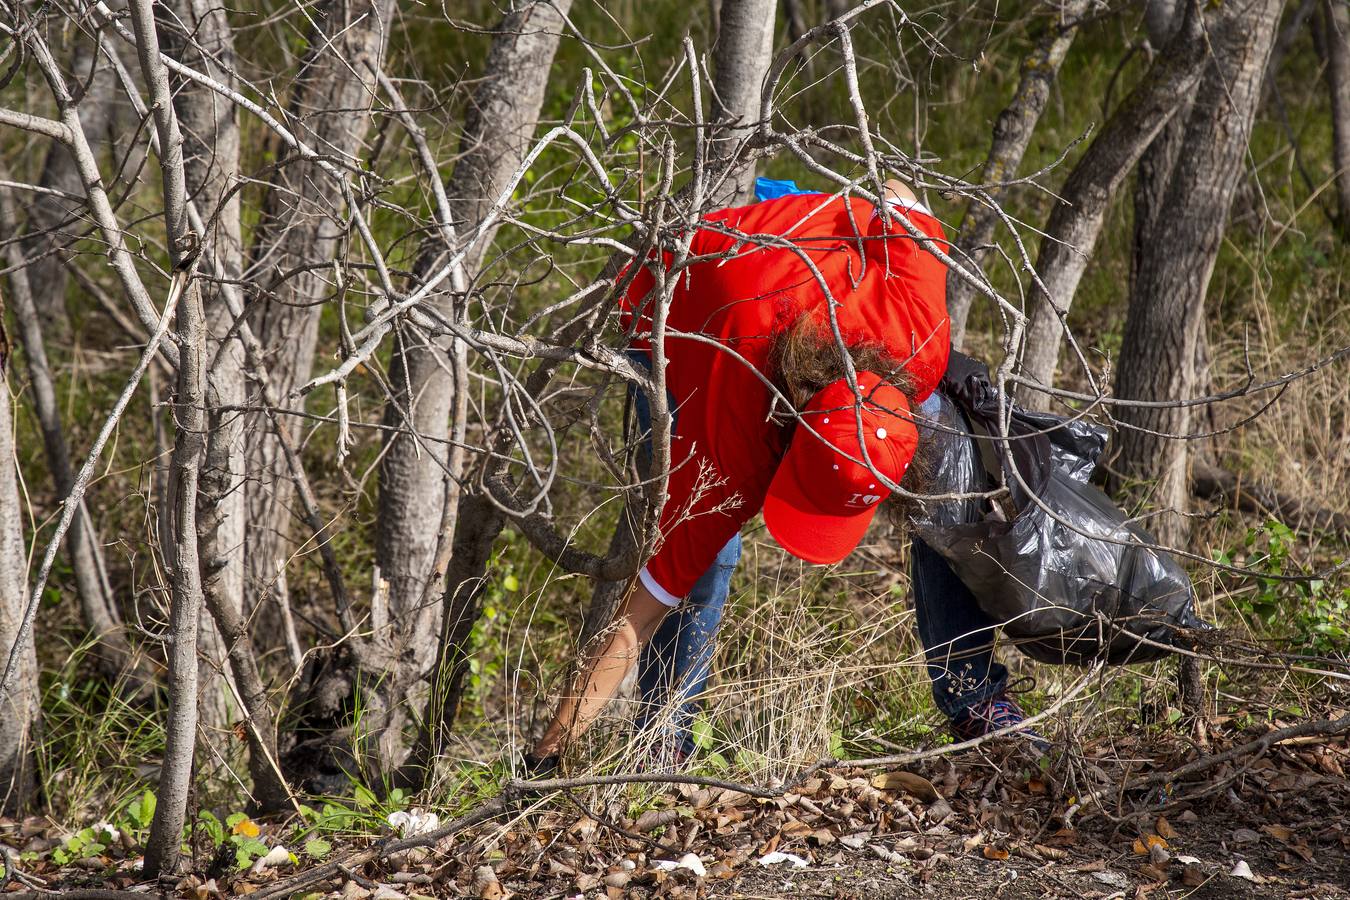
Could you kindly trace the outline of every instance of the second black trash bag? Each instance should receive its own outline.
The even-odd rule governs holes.
[[[1008,472],[1011,506],[964,502],[933,503],[930,514],[914,523],[920,537],[944,557],[984,608],[1027,655],[1051,663],[1083,663],[1104,657],[1111,665],[1145,661],[1167,656],[1183,629],[1207,627],[1195,616],[1192,584],[1183,569],[1101,491],[1087,481],[1106,443],[1106,432],[1089,422],[1008,407],[1008,446],[995,439],[1001,403],[984,366],[956,353],[943,386],[944,417],[956,427],[937,428],[940,447],[937,479],[943,491],[986,491],[997,484],[990,472]]]

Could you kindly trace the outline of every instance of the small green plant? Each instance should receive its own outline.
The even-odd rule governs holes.
[[[101,824],[85,828],[67,838],[60,847],[55,848],[52,852],[52,860],[60,866],[77,860],[97,858],[107,851],[109,842],[116,838],[117,833],[113,826],[101,823]]]
[[[58,865],[65,865],[76,860],[99,858],[125,833],[138,842],[147,834],[154,816],[157,800],[153,792],[147,790],[133,798],[124,806],[113,822],[100,822],[82,829],[66,838],[60,846],[51,851],[51,860]]]
[[[147,789],[140,795],[132,799],[125,808],[125,816],[129,818],[129,822],[134,832],[147,832],[151,825],[156,808],[156,795]]]
[[[223,822],[210,810],[200,810],[197,817],[196,827],[207,836],[213,848],[218,851],[223,847],[228,847],[233,853],[236,866],[240,869],[247,868],[257,859],[267,854],[270,849],[260,839],[261,829],[251,818],[241,812],[230,814]]]
[[[312,858],[320,861],[332,852],[332,844],[328,841],[318,837],[307,840],[303,846],[305,853]]]
[[[259,839],[260,827],[243,813],[233,813],[226,818],[224,826],[229,829],[228,834],[223,834],[223,843],[230,845],[234,851],[236,864],[240,869],[247,868],[255,860],[267,854],[269,848]]]
[[[1297,546],[1297,537],[1291,528],[1276,520],[1271,520],[1258,528],[1249,529],[1243,541],[1246,566],[1263,574],[1257,577],[1254,591],[1240,596],[1236,601],[1237,610],[1273,636],[1284,638],[1315,653],[1344,654],[1350,637],[1350,587],[1336,589],[1321,579],[1311,578],[1312,571],[1294,559],[1293,552]],[[1219,563],[1232,565],[1236,552],[1224,552],[1217,555]],[[1289,574],[1310,576],[1299,580],[1288,580]]]
[[[408,808],[411,798],[405,790],[398,788],[390,789],[382,800],[371,790],[362,784],[354,784],[351,800],[345,803],[337,800],[327,801],[317,808],[301,805],[300,809],[303,825],[292,837],[295,841],[307,841],[303,846],[307,854],[317,859],[328,853],[332,848],[324,836],[377,833],[387,827],[389,814]]]

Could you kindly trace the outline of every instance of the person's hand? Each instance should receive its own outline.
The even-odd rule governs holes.
[[[555,778],[558,772],[560,759],[558,754],[543,756],[537,756],[534,751],[526,751],[521,754],[521,776],[513,781],[507,786],[504,797],[508,809],[514,813],[529,813],[546,793],[536,788],[533,784]]]
[[[534,751],[526,751],[522,756],[522,765],[525,779],[533,781],[550,779],[556,776],[560,761],[560,756],[556,754],[541,757],[535,755]]]

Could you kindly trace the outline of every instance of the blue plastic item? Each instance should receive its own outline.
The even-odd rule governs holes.
[[[792,180],[782,180],[759,177],[755,181],[755,201],[764,201],[791,195],[818,193],[819,192],[802,189]]]

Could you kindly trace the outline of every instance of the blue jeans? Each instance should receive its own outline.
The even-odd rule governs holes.
[[[980,609],[974,597],[938,553],[916,538],[912,542],[912,566],[917,624],[938,709],[951,719],[967,708],[1002,693],[1007,685],[1007,669],[993,659],[994,622]],[[671,704],[678,704],[671,724],[680,749],[688,755],[696,750],[691,728],[700,709],[698,698],[708,682],[716,635],[730,590],[730,580],[741,553],[741,541],[736,535],[722,549],[680,606],[667,615],[642,653],[639,663],[640,706],[635,726],[641,730]],[[642,442],[643,471],[649,462],[650,408],[643,392],[629,388]],[[649,367],[651,362],[645,352],[631,352],[634,362]]]
[[[994,659],[993,646],[995,622],[980,609],[976,600],[939,553],[915,537],[911,543],[912,573],[918,634],[924,648],[935,704],[948,718],[954,719],[967,708],[1003,693],[1009,680],[1006,668]]]

